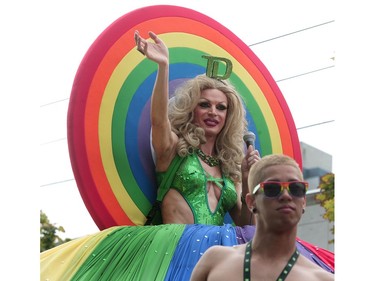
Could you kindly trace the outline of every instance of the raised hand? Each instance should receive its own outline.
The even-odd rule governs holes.
[[[147,41],[147,40],[140,36],[139,31],[135,31],[134,35],[135,43],[136,41],[137,50],[151,60],[159,64],[164,63],[168,63],[169,57],[169,52],[167,47],[161,39],[157,37],[155,33],[151,31],[148,33],[150,37],[154,42]]]

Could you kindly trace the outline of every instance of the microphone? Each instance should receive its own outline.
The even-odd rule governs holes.
[[[256,137],[254,133],[250,131],[248,131],[243,137],[243,139],[247,146],[248,148],[251,144],[254,148],[254,145]]]

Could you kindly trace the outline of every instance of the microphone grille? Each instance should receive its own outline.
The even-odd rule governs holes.
[[[243,139],[246,143],[246,141],[250,141],[255,142],[256,137],[254,133],[250,131],[246,133],[245,134],[243,137]]]

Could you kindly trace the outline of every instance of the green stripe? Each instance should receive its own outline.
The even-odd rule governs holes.
[[[143,214],[146,215],[151,207],[151,205],[139,187],[130,168],[128,157],[125,147],[125,138],[124,133],[126,129],[126,119],[130,104],[135,92],[143,82],[145,77],[149,76],[152,72],[156,71],[156,64],[147,60],[143,60],[129,75],[121,88],[116,101],[113,114],[112,127],[112,146],[114,159],[118,174],[124,187],[129,195]]]
[[[173,224],[175,225],[117,227],[102,240],[92,252],[90,256],[82,265],[71,280],[88,280],[92,281],[99,280],[164,280],[172,259],[186,225]]]
[[[260,150],[263,156],[265,155],[272,154],[272,145],[269,130],[266,121],[259,105],[254,98],[253,94],[251,92],[245,85],[241,79],[233,72],[230,78],[231,83],[235,86],[236,89],[240,94],[248,111],[250,112],[253,119],[254,124],[257,129],[257,138],[259,138],[260,146]]]
[[[112,147],[115,164],[120,178],[124,188],[143,214],[146,215],[151,206],[147,199],[140,188],[133,188],[138,186],[130,168],[128,157],[126,153],[124,134],[126,127],[125,122],[129,108],[130,103],[136,91],[148,76],[157,70],[157,64],[146,59],[137,65],[125,80],[118,95],[114,108],[112,124]],[[242,97],[245,105],[252,115],[253,120],[258,132],[258,137],[260,142],[262,155],[272,154],[272,146],[269,131],[265,119],[259,106],[255,100],[251,92],[245,85],[235,72],[234,68],[230,80]],[[209,55],[198,50],[181,47],[169,49],[170,55],[170,64],[181,63],[189,63],[205,67],[207,63],[206,59],[202,58],[202,55]]]

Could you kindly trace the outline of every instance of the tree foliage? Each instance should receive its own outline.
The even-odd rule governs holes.
[[[334,174],[332,173],[328,173],[320,177],[320,182],[319,187],[321,191],[321,193],[317,194],[315,198],[325,210],[325,213],[323,214],[323,218],[328,220],[330,222],[334,222]],[[331,229],[332,234],[334,234],[334,225]],[[333,239],[328,243],[333,243],[335,239]]]
[[[65,231],[63,227],[61,226],[55,226],[55,224],[50,223],[50,222],[46,214],[41,210],[40,213],[40,252],[50,249],[54,247],[62,244],[71,240],[70,238],[63,239],[58,236],[58,232],[64,233]]]

